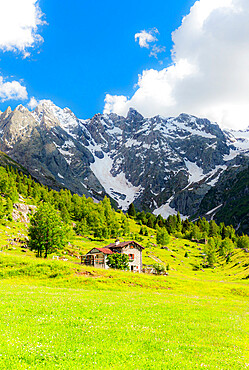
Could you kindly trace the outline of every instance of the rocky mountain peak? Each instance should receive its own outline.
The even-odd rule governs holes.
[[[53,111],[53,108],[56,107],[51,101],[47,100],[42,100],[37,106],[33,112],[33,115],[36,120],[39,124],[44,126],[48,128],[51,128],[60,124]]]
[[[29,110],[21,104],[17,106],[14,110],[14,112],[29,113]]]
[[[126,119],[130,121],[142,121],[144,118],[138,111],[133,108],[129,108],[129,111],[128,111]]]
[[[74,113],[67,107],[65,107],[64,109],[63,107],[63,111],[65,114],[69,114],[75,117],[76,117]]]
[[[8,106],[6,110],[1,114],[0,118],[1,120],[5,120],[11,113],[12,111],[10,106]]]

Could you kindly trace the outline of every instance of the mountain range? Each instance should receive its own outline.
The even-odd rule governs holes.
[[[108,195],[115,206],[125,211],[133,201],[137,210],[151,211],[156,215],[160,214],[165,218],[179,211],[183,217],[195,219],[201,216],[234,225],[241,232],[249,232],[249,170],[249,131],[222,130],[217,124],[205,119],[181,113],[178,117],[166,117],[158,116],[146,118],[131,108],[125,118],[116,114],[97,114],[91,119],[80,119],[68,108],[61,109],[50,101],[42,100],[33,112],[19,104],[13,112],[10,107],[0,115],[0,150],[29,171],[32,176],[42,183],[56,189],[67,188],[73,192],[91,197],[97,201]]]

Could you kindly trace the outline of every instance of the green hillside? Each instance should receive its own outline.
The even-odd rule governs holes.
[[[44,187],[15,169],[0,167],[0,292],[1,296],[0,315],[0,369],[133,369],[198,369],[204,367],[211,369],[245,369],[249,363],[248,343],[249,255],[246,245],[248,236],[238,237],[232,227],[199,220],[195,223],[180,220],[179,216],[171,217],[167,220],[141,212],[129,216],[113,210],[108,199],[96,204],[90,199],[73,195],[65,189],[58,192]],[[124,271],[95,269],[80,264],[80,257],[96,246],[102,247],[114,241],[117,236],[121,240],[135,240],[144,246],[143,262],[147,267],[157,263],[166,266],[168,275],[141,274]],[[41,203],[49,203],[61,217],[63,223],[69,230],[69,242],[65,248],[56,250],[45,259],[36,257],[36,251],[28,248],[28,235],[31,217]],[[160,230],[166,230],[170,235],[168,244],[159,246],[157,235]],[[192,237],[209,239],[207,245],[191,241]],[[232,249],[224,253],[225,243],[232,244]],[[209,262],[209,254],[215,257],[211,266]]]
[[[66,189],[59,192],[47,188],[12,167],[0,168],[0,234],[0,246],[2,250],[2,255],[36,258],[36,251],[27,247],[29,224],[30,219],[41,203],[49,203],[61,217],[64,226],[68,231],[69,243],[62,250],[56,249],[48,258],[54,258],[67,259],[67,263],[80,264],[80,256],[84,255],[94,247],[102,247],[114,241],[118,237],[120,241],[135,240],[144,246],[143,257],[143,264],[146,266],[158,263],[167,267],[170,276],[175,275],[198,276],[202,278],[206,276],[216,276],[231,280],[246,279],[249,275],[249,256],[248,252],[249,236],[237,236],[232,226],[218,225],[213,221],[208,222],[204,219],[200,219],[196,222],[182,221],[179,215],[170,217],[165,221],[161,216],[157,217],[149,213],[137,213],[131,206],[126,215],[121,212],[114,211],[108,198],[98,203],[94,203],[92,199],[73,195]],[[169,244],[160,245],[156,238],[161,229],[169,236]],[[193,242],[192,238],[197,239],[203,238],[208,241],[207,245],[200,243]]]

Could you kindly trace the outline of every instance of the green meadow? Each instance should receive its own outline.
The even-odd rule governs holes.
[[[200,267],[203,260],[203,246],[186,240],[172,237],[167,249],[161,249],[155,245],[155,230],[149,229],[149,235],[140,237],[140,243],[145,246],[142,259],[145,264],[153,264],[157,259],[169,267],[168,276],[159,276],[118,271],[96,269],[80,265],[79,257],[95,246],[103,246],[114,240],[99,241],[89,236],[83,237],[72,235],[69,248],[60,255],[61,260],[52,260],[52,255],[48,260],[38,259],[33,252],[9,241],[27,233],[23,223],[9,222],[5,225],[0,225],[0,341],[0,369],[134,369],[138,370],[147,369],[246,369],[249,365],[249,290],[248,281],[249,272],[248,255],[244,250],[235,249],[229,264],[219,257],[214,269]],[[131,219],[131,230],[135,235],[140,229]]]
[[[202,369],[244,369],[249,367],[249,353],[248,349],[249,337],[249,290],[247,281],[220,281],[216,278],[201,278],[200,275],[188,276],[173,274],[166,276],[153,276],[123,272],[92,269],[62,261],[45,261],[2,254],[0,258],[0,316],[0,369],[9,369]]]
[[[153,369],[244,369],[249,366],[248,339],[248,300],[244,297],[198,296],[161,290],[143,291],[87,290],[83,288],[56,288],[17,284],[13,281],[3,281],[0,285],[1,298],[0,307],[1,312],[0,331],[0,369]]]

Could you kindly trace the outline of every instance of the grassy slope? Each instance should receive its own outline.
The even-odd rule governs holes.
[[[242,279],[249,275],[248,264],[248,254],[239,250],[235,251],[231,262],[227,266],[221,258],[215,269],[194,270],[194,266],[198,265],[202,260],[202,246],[188,241],[172,238],[168,251],[155,247],[155,233],[152,229],[141,242],[145,247],[143,261],[147,264],[155,263],[152,257],[157,258],[170,265],[169,276],[154,276],[117,271],[95,269],[81,266],[76,256],[85,253],[93,247],[107,245],[110,241],[97,242],[88,238],[72,237],[71,247],[65,256],[68,261],[38,260],[31,251],[22,252],[21,245],[11,245],[9,239],[26,234],[25,226],[21,222],[9,223],[0,226],[0,244],[2,251],[0,255],[0,369],[86,369],[198,369],[203,368],[214,369],[243,369],[249,366],[248,341],[248,307],[249,295],[248,280]],[[135,233],[139,232],[139,227],[131,220],[131,231]],[[187,250],[189,257],[184,257]]]
[[[203,367],[210,369],[245,369],[249,362],[248,351],[248,301],[244,298],[195,296],[184,293],[176,293],[169,291],[133,292],[108,291],[28,286],[23,286],[5,281],[0,284],[1,297],[0,306],[1,319],[0,324],[0,369],[7,369],[165,369],[199,369]]]
[[[236,249],[233,253],[230,263],[227,264],[223,258],[219,258],[217,263],[215,269],[204,269],[200,268],[203,258],[204,246],[183,239],[179,239],[172,237],[167,250],[159,248],[156,244],[155,230],[149,229],[149,236],[139,236],[143,239],[139,242],[146,248],[143,252],[143,263],[149,265],[159,261],[170,267],[169,276],[176,279],[180,278],[184,279],[228,281],[240,281],[249,277],[249,254],[242,250]],[[27,256],[36,263],[35,254],[27,249],[23,249],[23,244],[10,242],[15,238],[23,238],[23,235],[27,235],[27,230],[24,224],[20,222],[7,222],[6,225],[0,225],[0,250],[2,250],[0,255],[20,257],[22,261],[27,261]],[[95,240],[90,236],[86,237],[81,237],[73,235],[70,241],[70,247],[59,256],[67,259],[67,266],[71,266],[70,269],[76,268],[80,268],[80,261],[79,256],[85,254],[92,248],[97,246],[102,247],[114,241],[113,239],[101,241]],[[130,225],[131,231],[134,235],[125,238],[125,240],[130,240],[139,232],[140,226],[136,224],[133,220],[130,220]],[[99,276],[105,276],[107,271],[98,269],[97,272]],[[187,251],[188,257],[184,257]],[[87,270],[84,266],[83,270]],[[95,271],[93,268],[89,270]],[[119,239],[124,240],[124,237]]]

